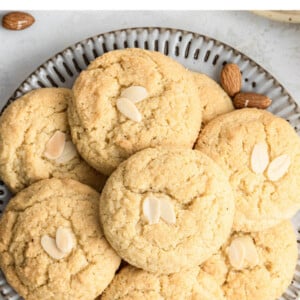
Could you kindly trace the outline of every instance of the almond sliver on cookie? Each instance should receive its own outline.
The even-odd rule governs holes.
[[[45,147],[44,156],[47,158],[52,160],[57,158],[60,157],[63,152],[65,145],[65,133],[61,132],[62,131],[57,130],[48,141]]]
[[[126,98],[122,98],[118,99],[116,104],[117,108],[123,115],[132,120],[136,122],[140,122],[142,120],[142,116],[133,102]]]
[[[228,250],[228,256],[231,266],[238,270],[241,269],[242,269],[244,262],[246,253],[245,249],[244,244],[240,239],[241,238],[236,238],[238,239],[234,239],[231,243]]]
[[[72,235],[70,231],[70,229],[61,227],[60,226],[57,230],[56,235],[56,245],[59,250],[64,253],[69,253],[72,249],[74,245]]]
[[[71,142],[73,141],[67,141],[65,144],[65,146],[62,153],[56,160],[57,163],[66,163],[75,157],[76,157],[77,153],[77,151],[75,145]]]
[[[283,154],[274,159],[270,164],[268,168],[267,174],[268,178],[272,181],[276,181],[283,177],[288,170],[289,166],[290,166],[291,160],[289,156],[285,154]]]
[[[175,224],[176,222],[176,216],[174,210],[174,208],[170,200],[169,199],[161,198],[160,199],[160,217],[166,222],[170,224]]]
[[[155,224],[159,222],[160,216],[160,200],[154,197],[148,197],[144,200],[143,205],[143,213],[147,220],[148,220],[149,224]]]
[[[266,143],[264,142],[259,142],[254,146],[251,157],[251,165],[253,172],[255,172],[257,174],[262,174],[265,170],[269,162],[268,147]]]
[[[64,257],[66,255],[57,248],[55,240],[47,235],[43,235],[41,239],[41,244],[46,253],[51,257],[58,260]]]
[[[245,260],[252,266],[256,266],[259,262],[259,258],[257,250],[255,245],[251,237],[247,236],[243,237],[242,236],[241,240],[244,244],[245,252]]]
[[[144,87],[140,86],[132,86],[127,88],[122,91],[121,96],[130,100],[134,103],[140,102],[141,101],[148,97],[148,93],[146,89]]]

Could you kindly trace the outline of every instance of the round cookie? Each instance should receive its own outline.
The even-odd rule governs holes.
[[[187,149],[180,149],[150,148],[138,152],[120,165],[107,181],[100,198],[100,217],[106,238],[122,258],[132,265],[150,272],[167,274],[181,271],[182,269],[197,266],[211,256],[226,240],[230,233],[234,214],[234,203],[232,191],[228,181],[222,171],[210,158],[198,151]]]
[[[80,157],[70,139],[70,131],[67,118],[67,110],[68,102],[72,96],[71,90],[60,88],[44,88],[32,91],[10,104],[0,118],[0,176],[2,179],[13,192],[17,192],[36,181],[53,177],[60,178],[70,178],[75,179],[98,189],[103,188],[105,177],[94,170]],[[53,159],[49,159],[45,154],[46,145],[50,139],[56,132],[61,132],[65,134],[68,141],[66,145],[70,146],[74,154],[65,161]]]
[[[217,82],[216,82],[208,76],[204,74],[193,72],[195,82],[198,88],[199,99],[200,99],[203,107],[202,120],[204,125],[219,115],[227,113],[234,110],[231,98],[228,95]]]
[[[192,148],[199,132],[201,125],[202,106],[198,97],[198,92],[191,73],[178,63],[161,53],[138,49],[123,49],[109,52],[98,58],[90,64],[87,70],[83,71],[77,79],[73,87],[73,96],[68,112],[73,140],[81,154],[89,164],[104,174],[108,175],[123,161],[136,152],[145,148],[160,146],[176,146]],[[119,111],[116,104],[124,90],[133,86],[140,86],[147,90],[148,95],[144,100],[134,104],[141,115],[141,121],[137,122],[128,118]]]
[[[104,290],[113,278],[120,263],[120,259],[104,238],[99,222],[98,209],[99,194],[92,188],[70,179],[54,179],[40,181],[23,190],[10,200],[0,221],[0,266],[4,273],[9,284],[23,297],[27,300],[82,299],[93,299]],[[52,238],[57,238],[57,231],[61,227],[71,233],[73,248],[60,259],[55,259],[47,253],[43,245],[44,236],[48,235]]]
[[[270,300],[278,299],[288,287],[294,275],[297,259],[297,248],[296,237],[289,221],[285,221],[275,227],[259,232],[251,233],[234,232],[226,243],[217,254],[213,255],[203,266],[203,270],[211,274],[222,287],[227,300],[255,300],[257,299]],[[251,241],[252,246],[246,243],[245,259],[239,267],[235,263],[231,266],[229,254],[232,243],[238,239],[244,241]],[[252,251],[253,245],[256,252],[254,256]],[[236,257],[241,257],[236,251]]]
[[[238,231],[258,231],[274,226],[283,220],[291,218],[300,207],[299,195],[300,167],[300,140],[293,128],[284,120],[264,110],[252,109],[241,109],[218,117],[207,124],[200,135],[195,148],[204,152],[223,168],[228,176],[235,195],[236,211],[233,228]],[[274,178],[274,174],[279,175]]]
[[[213,277],[203,271],[198,266],[188,270],[183,270],[182,272],[169,275],[159,275],[151,273],[135,268],[131,266],[127,266],[120,271],[115,277],[109,286],[105,291],[101,297],[101,300],[138,300],[142,299],[149,300],[157,299],[166,300],[181,299],[190,300],[194,299],[209,300],[225,300],[223,292],[220,286],[215,281]]]

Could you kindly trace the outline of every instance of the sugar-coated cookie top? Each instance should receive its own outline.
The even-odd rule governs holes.
[[[134,153],[145,148],[162,145],[167,146],[177,146],[192,148],[201,127],[202,108],[198,95],[198,91],[191,73],[178,63],[161,53],[139,49],[126,49],[108,52],[91,63],[87,70],[83,71],[77,79],[73,87],[74,96],[69,109],[69,116],[72,135],[80,153],[91,165],[101,172],[109,174],[123,161]],[[132,120],[121,112],[117,105],[119,98],[123,97],[124,90],[133,86],[137,86],[146,90],[147,94],[146,98],[139,102],[130,105],[137,115],[137,121]]]
[[[100,199],[100,217],[106,238],[123,259],[135,266],[151,272],[166,273],[178,272],[184,268],[197,266],[215,252],[227,238],[231,229],[234,212],[233,196],[228,180],[221,170],[210,158],[198,151],[187,149],[180,149],[150,148],[137,153],[121,164],[108,180],[105,186]]]
[[[257,231],[274,226],[284,220],[292,217],[300,207],[299,195],[300,189],[300,140],[297,134],[287,121],[264,110],[252,109],[241,109],[220,116],[208,123],[201,133],[196,144],[196,148],[204,152],[220,165],[229,177],[235,196],[236,213],[234,223],[234,229],[244,231]]]

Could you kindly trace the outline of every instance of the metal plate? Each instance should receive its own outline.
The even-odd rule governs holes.
[[[238,64],[242,72],[243,82],[243,91],[262,93],[270,97],[273,101],[268,110],[277,115],[288,120],[299,135],[300,129],[300,110],[296,103],[282,85],[268,72],[244,54],[221,42],[199,34],[175,29],[159,28],[136,28],[114,31],[89,38],[65,49],[44,63],[23,82],[7,102],[6,106],[17,98],[34,89],[45,87],[71,87],[78,74],[87,67],[90,61],[110,50],[135,47],[158,51],[170,56],[191,70],[205,73],[217,81],[222,67],[227,62],[232,62]],[[291,285],[280,299],[295,299],[300,291],[300,265],[299,260],[294,278]],[[0,271],[0,300],[12,300],[21,299],[7,283],[2,273]],[[12,195],[1,181],[0,188],[0,216]],[[293,218],[293,223],[297,232],[297,239],[300,240],[299,230],[300,224],[300,213]]]

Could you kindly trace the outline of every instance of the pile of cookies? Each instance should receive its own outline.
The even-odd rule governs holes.
[[[60,88],[45,88],[30,92],[8,106],[0,117],[0,177],[15,195],[8,204],[0,220],[0,266],[11,286],[26,300],[49,299],[90,299],[115,300],[124,299],[274,300],[286,290],[294,274],[297,258],[297,242],[290,220],[300,207],[299,195],[300,163],[300,141],[294,129],[284,120],[262,109],[248,108],[234,110],[231,98],[218,84],[204,74],[192,73],[170,58],[159,53],[138,49],[127,49],[108,52],[95,60],[77,78],[71,90]]]

